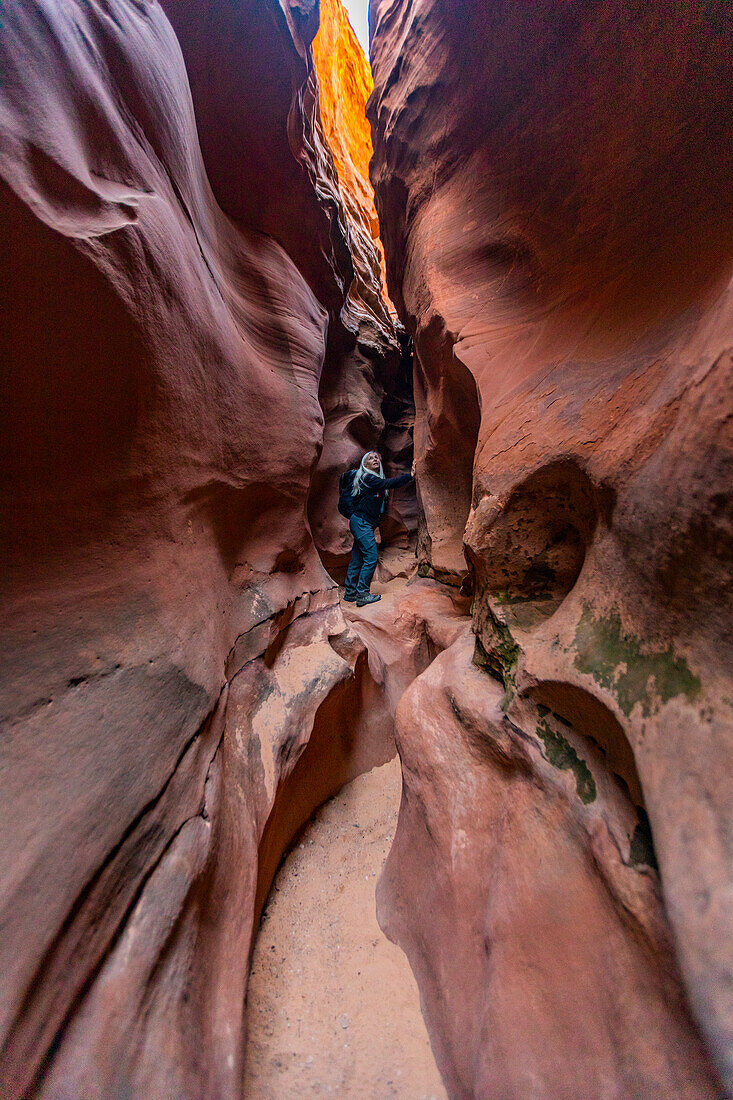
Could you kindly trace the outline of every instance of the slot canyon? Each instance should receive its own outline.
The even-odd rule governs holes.
[[[0,749],[0,1100],[445,1100],[722,1100],[733,1096],[733,437],[733,20],[728,0],[370,0],[370,61],[336,0],[6,0],[0,6],[0,153],[2,248],[2,720]],[[373,605],[343,601],[352,537],[338,506],[339,475],[376,447],[389,478],[415,469],[415,481],[393,491],[382,524]]]

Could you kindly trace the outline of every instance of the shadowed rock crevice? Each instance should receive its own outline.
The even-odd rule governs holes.
[[[632,750],[622,726],[611,712],[591,694],[570,684],[546,682],[529,689],[528,693],[535,702],[555,714],[559,715],[577,731],[597,743],[604,754],[609,771],[621,780],[635,806],[646,812],[643,793]]]
[[[512,489],[505,503],[484,498],[474,507],[466,536],[468,559],[473,568],[475,588],[479,594],[475,603],[475,620],[479,634],[482,601],[487,600],[502,607],[508,625],[527,631],[554,615],[577,582],[599,521],[608,526],[612,511],[613,492],[596,486],[584,471],[570,458],[544,466]]]
[[[337,511],[339,477],[344,470],[357,467],[365,451],[377,449],[382,457],[386,476],[393,477],[411,470],[413,454],[413,431],[415,416],[412,382],[412,357],[410,344],[401,328],[397,325],[391,328],[390,342],[379,343],[368,338],[368,331],[361,331],[358,339],[348,334],[337,335],[331,329],[319,391],[324,420],[324,442],[318,465],[313,475],[308,501],[308,514],[315,543],[324,566],[335,580],[342,584],[353,543],[347,522]],[[414,548],[418,521],[414,486],[408,486],[391,494],[388,511],[380,527],[381,546],[403,549]]]
[[[480,422],[479,397],[473,377],[453,351],[451,338],[438,318],[425,330],[415,330],[415,394],[416,412],[415,435],[420,513],[417,554],[422,575],[430,575],[449,584],[460,585],[468,572],[463,550],[463,534],[471,505],[474,457]]]

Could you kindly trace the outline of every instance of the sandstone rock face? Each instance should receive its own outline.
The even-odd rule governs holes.
[[[371,131],[364,109],[373,88],[371,69],[350,24],[346,10],[341,0],[322,0],[320,7],[320,26],[313,44],[314,61],[319,80],[319,101],[325,136],[332,152],[344,199],[350,217],[369,233],[380,256],[382,252],[374,195],[369,178],[369,163],[372,153]]]
[[[395,752],[388,709],[370,675],[363,644],[345,623],[306,518],[325,427],[319,392],[337,320],[356,343],[352,284],[359,259],[320,120],[310,44],[317,27],[317,5],[271,0],[225,5],[193,0],[64,4],[43,0],[2,12],[0,105],[4,308],[3,555],[0,919],[0,1092],[5,1100],[129,1097],[226,1100],[241,1095],[247,961],[259,903],[285,843],[315,805],[351,776],[388,759]],[[399,351],[384,319],[370,346],[377,375],[381,350]],[[382,298],[360,267],[361,300]],[[317,775],[299,784],[306,744]],[[363,404],[378,408],[383,396],[377,385]]]
[[[326,4],[317,73],[311,50],[320,12],[316,0],[95,0],[4,8],[0,38],[0,218],[5,241],[3,383],[0,810],[0,1094],[4,1100],[237,1100],[243,1094],[248,960],[260,911],[283,849],[314,808],[347,781],[393,757],[395,707],[404,784],[400,826],[380,891],[380,921],[410,955],[442,1074],[452,1097],[714,1098],[731,1065],[729,688],[725,683],[730,471],[725,414],[730,355],[729,48],[724,5],[517,5],[376,0],[373,171],[393,297],[409,336],[394,321],[382,288],[357,110],[369,82],[336,0]],[[378,444],[392,474],[410,465],[414,414],[409,375],[414,338],[420,485],[419,558],[436,579],[397,580],[380,605],[343,614],[328,569],[343,568],[349,544],[335,506],[337,472]],[[396,552],[409,543],[417,511],[403,496],[384,532]],[[405,571],[397,553],[383,564],[388,575]],[[472,634],[462,584],[474,590]]]
[[[375,148],[372,173],[386,254],[389,292],[415,342],[420,556],[436,575],[459,582],[469,565],[474,587],[474,668],[470,641],[444,655],[417,682],[401,705],[398,737],[406,786],[401,824],[381,892],[381,920],[408,952],[422,988],[431,1034],[452,1096],[719,1096],[716,1071],[733,1092],[730,634],[731,486],[730,390],[731,340],[731,44],[724,4],[567,6],[372,0],[374,92],[369,105]]]
[[[340,0],[323,0],[319,32],[314,42],[314,58],[319,86],[319,103],[324,132],[332,150],[348,224],[355,277],[345,307],[330,320],[328,349],[320,386],[320,399],[325,418],[324,443],[309,499],[309,516],[320,556],[332,574],[342,580],[352,542],[346,521],[336,512],[339,473],[357,464],[367,449],[380,448],[388,477],[411,469],[414,410],[410,348],[385,296],[382,279],[384,265],[372,188],[367,174],[372,140],[364,109],[373,85],[370,68]],[[414,545],[417,519],[413,489],[392,493],[388,516],[382,527],[383,543]]]

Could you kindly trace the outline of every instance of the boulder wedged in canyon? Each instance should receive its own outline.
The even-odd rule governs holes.
[[[329,337],[351,297],[357,254],[320,117],[310,43],[317,27],[317,5],[168,3],[59,4],[43,0],[2,13],[0,107],[3,255],[3,569],[0,915],[0,1092],[5,1100],[111,1097],[233,1100],[241,1095],[245,987],[257,906],[292,831],[345,780],[394,754],[390,714],[370,676],[363,646],[345,623],[308,526],[308,505],[325,422],[319,395]],[[285,803],[281,794],[308,749],[316,774]],[[398,342],[386,324],[380,351],[398,354]]]
[[[416,449],[422,519],[417,553],[426,570],[457,583],[468,568],[474,592],[475,661],[483,670],[486,700],[478,734],[470,714],[453,713],[451,741],[481,745],[489,760],[477,768],[488,804],[476,824],[457,825],[464,799],[458,766],[432,818],[442,768],[404,761],[409,796],[382,892],[382,916],[410,953],[423,992],[434,1045],[458,1095],[639,1096],[721,1094],[696,1051],[689,1009],[726,1092],[733,1091],[733,977],[731,913],[731,715],[730,688],[731,436],[731,100],[733,49],[724,4],[451,5],[433,0],[372,0],[372,168],[391,298],[415,344]],[[509,826],[506,870],[465,872],[465,891],[451,862],[475,847],[514,789],[519,757],[538,747],[544,760],[557,767],[580,805],[562,813],[539,792],[525,804],[527,821]],[[514,1003],[552,1046],[552,1056],[538,1051],[531,1086],[510,1036],[481,1043],[482,1029]],[[563,904],[576,922],[588,907],[602,952],[578,929],[579,970],[563,937],[564,971],[524,940],[558,932]],[[419,756],[438,697],[415,685],[401,735]],[[620,1032],[607,1044],[611,1005],[588,1007],[590,981],[603,991],[610,972],[618,975]],[[625,1030],[648,1011],[655,1017],[661,1060]],[[571,897],[542,899],[551,873],[532,850],[532,827],[538,852],[573,884]],[[425,677],[449,698],[461,668],[444,657]],[[614,835],[618,875],[581,837]],[[448,925],[461,938],[462,966],[447,963]],[[551,1031],[553,1007],[562,997],[565,979],[564,1030]],[[502,960],[527,958],[526,986]],[[600,1057],[594,1070],[577,1044],[580,1034]],[[515,931],[508,915],[518,903],[526,909]],[[677,1059],[662,1033],[681,1037]],[[623,877],[635,901],[626,919]],[[416,891],[425,901],[415,909],[404,902]],[[682,977],[677,986],[666,935]],[[426,828],[432,839],[412,854]],[[617,1060],[628,1042],[630,1066]],[[422,915],[435,913],[429,935]]]

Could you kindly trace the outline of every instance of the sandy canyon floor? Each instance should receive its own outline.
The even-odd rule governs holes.
[[[445,1100],[446,1094],[432,1054],[420,1009],[418,989],[404,953],[385,938],[376,921],[375,887],[394,835],[402,787],[398,758],[351,782],[317,812],[280,868],[267,903],[255,951],[248,998],[250,1023],[247,1056],[246,1095],[253,1100],[300,1100],[304,1097],[331,1096],[347,1100]]]

